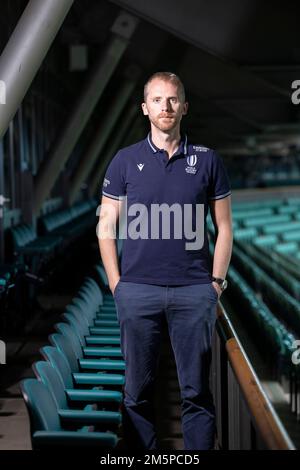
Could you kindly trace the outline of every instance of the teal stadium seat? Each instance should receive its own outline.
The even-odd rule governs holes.
[[[289,214],[282,214],[280,215],[261,216],[248,218],[243,220],[243,225],[246,227],[260,227],[271,224],[281,224],[285,222],[289,222],[291,219]]]
[[[248,228],[244,228],[238,229],[234,231],[234,238],[235,240],[239,240],[252,241],[258,234],[256,228],[252,227]]]
[[[71,313],[62,313],[62,319],[68,323],[73,329],[77,334],[82,346],[89,345],[116,345],[120,346],[120,334],[116,335],[105,334],[103,335],[90,335],[88,326],[82,317],[75,315]]]
[[[122,358],[122,353],[120,347],[108,346],[84,346],[85,342],[83,337],[78,332],[73,329],[71,325],[62,322],[55,325],[57,331],[62,334],[69,337],[72,342],[73,347],[77,350],[81,349],[84,357],[103,357],[115,358],[113,357]]]
[[[67,359],[73,372],[78,372],[83,370],[112,371],[118,370],[119,371],[125,371],[125,364],[124,360],[112,359],[105,357],[106,358],[96,359],[93,358],[89,359],[84,358],[81,346],[77,338],[72,341],[69,336],[62,335],[57,333],[50,336],[49,339],[50,343],[56,347]]]
[[[287,255],[291,255],[296,254],[299,252],[299,248],[298,243],[297,243],[293,241],[285,243],[280,243],[276,245],[275,250],[280,253]]]
[[[83,307],[83,308],[78,305],[74,305],[68,304],[64,312],[74,314],[80,322],[84,322],[88,325],[90,335],[104,335],[102,334],[119,335],[120,333],[120,326],[95,326],[95,320],[98,316],[96,313],[96,316]]]
[[[82,427],[76,430],[68,430],[63,427],[62,423],[57,411],[57,407],[54,399],[51,393],[44,384],[36,379],[26,379],[21,382],[20,386],[24,400],[28,410],[30,421],[30,430],[32,446],[34,450],[40,450],[66,448],[78,449],[95,448],[109,449],[113,448],[117,445],[118,439],[116,434],[112,432],[96,432],[93,427],[88,426]]]
[[[289,231],[291,231],[300,230],[300,222],[291,221],[287,223],[273,224],[268,225],[267,223],[265,227],[262,227],[262,231],[264,235],[273,234],[283,234]]]
[[[49,362],[59,372],[65,388],[68,389],[74,388],[79,385],[92,386],[99,386],[122,387],[125,382],[124,374],[114,373],[109,373],[106,371],[96,371],[92,373],[84,372],[76,372],[72,371],[69,363],[65,355],[60,352],[56,347],[50,346],[44,346],[40,351],[43,358]]]
[[[85,405],[83,409],[71,409],[70,403],[72,406],[71,394],[65,387],[61,377],[57,370],[48,362],[44,361],[40,361],[33,364],[32,368],[37,378],[47,387],[55,401],[57,408],[57,412],[62,422],[72,424],[78,427],[78,425],[95,425],[103,427],[103,431],[112,430],[116,431],[121,422],[121,415],[119,411],[103,410],[97,410],[91,405]],[[83,398],[86,394],[86,390],[76,390],[77,393],[82,392]],[[107,391],[105,398],[101,404],[102,405],[106,402],[108,393]],[[98,392],[100,396],[103,392],[102,390]],[[76,404],[78,407],[78,402],[76,399]]]
[[[258,246],[267,247],[271,247],[277,244],[278,243],[278,239],[276,235],[272,234],[274,235],[265,235],[259,236],[254,238],[253,243]]]

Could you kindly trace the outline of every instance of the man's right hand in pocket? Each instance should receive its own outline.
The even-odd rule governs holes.
[[[112,295],[114,295],[115,289],[120,279],[120,277],[118,278],[117,279],[113,281],[114,282],[110,284],[110,289],[112,293]]]

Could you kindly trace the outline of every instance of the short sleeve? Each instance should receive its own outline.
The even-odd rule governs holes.
[[[102,189],[102,194],[107,197],[114,199],[123,199],[126,193],[125,178],[125,172],[124,157],[121,152],[118,152],[113,158],[108,166],[103,182]]]
[[[231,194],[231,190],[229,178],[226,169],[222,160],[220,156],[214,151],[212,153],[210,171],[210,178],[208,196],[208,200],[215,200],[225,198]]]

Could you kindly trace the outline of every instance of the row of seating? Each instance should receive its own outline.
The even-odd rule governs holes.
[[[259,237],[258,237],[253,240],[253,244],[258,247],[266,247],[275,252],[280,253],[286,256],[290,259],[294,258],[294,261],[297,261],[298,267],[299,270],[300,251],[299,253],[300,243],[293,241],[292,242],[280,243],[278,237],[274,235],[268,235]]]
[[[240,210],[243,210],[241,211],[253,209],[254,210],[262,208],[262,207],[267,208],[275,208],[284,204],[290,204],[291,202],[291,198],[287,199],[277,198],[272,198],[274,199],[266,200],[253,201],[233,202],[232,208],[233,206],[233,208],[234,213]],[[296,199],[296,201],[295,200],[297,206],[298,203]]]
[[[232,216],[233,220],[238,221],[242,220],[249,217],[265,216],[274,215],[274,213],[273,208],[268,207],[266,208],[262,208],[238,210],[234,210]],[[289,207],[291,206],[286,206]]]
[[[234,238],[233,254],[228,274],[230,288],[226,294],[231,306],[237,311],[240,320],[249,333],[251,338],[264,359],[264,365],[268,365],[268,371],[272,373],[272,378],[282,383],[285,390],[288,383],[291,411],[300,416],[299,392],[300,374],[300,368],[291,361],[295,347],[294,341],[299,336],[300,326],[300,198],[295,198],[277,199],[272,200],[233,204]]]
[[[39,361],[32,366],[35,377],[21,381],[21,389],[30,416],[32,448],[43,449],[48,447],[93,446],[109,449],[118,444],[120,434],[122,393],[125,365],[120,347],[120,331],[113,298],[109,292],[101,291],[99,284],[108,285],[103,267],[97,266],[95,271],[98,276],[99,283],[91,278],[86,278],[77,295],[66,308],[59,323],[55,325],[56,332],[49,337],[50,345],[45,346],[40,350],[44,361]]]
[[[288,242],[300,242],[300,205],[299,198],[293,197],[294,198],[277,199],[255,202],[233,203],[233,225],[235,238],[239,240],[244,240],[260,244],[275,243],[280,243],[279,251],[281,250],[285,253],[294,253],[294,251],[298,251],[298,247],[297,243],[292,245]],[[274,234],[278,237],[266,237],[264,236]]]
[[[5,263],[17,269],[21,273],[18,277],[18,286],[10,296],[7,309],[14,313],[6,316],[11,319],[6,322],[5,332],[16,329],[24,330],[35,305],[38,293],[41,287],[54,278],[54,274],[58,274],[63,262],[68,262],[76,251],[79,243],[84,242],[83,236],[89,236],[91,228],[97,226],[96,209],[97,201],[93,199],[78,203],[68,210],[62,210],[42,216],[37,223],[37,227],[24,223],[5,230]],[[0,283],[7,285],[4,277]]]
[[[239,210],[233,211],[233,220],[239,221],[243,221],[243,219],[251,217],[266,216],[272,216],[281,215],[288,214],[286,215],[293,214],[298,214],[300,209],[300,205],[281,205],[277,207],[261,207]]]
[[[14,258],[25,262],[33,258],[41,260],[45,262],[54,255],[58,247],[62,241],[62,237],[56,236],[38,236],[35,228],[28,224],[22,224],[11,229],[10,233],[12,238],[13,250]]]
[[[278,269],[278,265],[276,261],[271,258],[267,256],[266,252],[258,251],[254,245],[248,244],[244,242],[240,242],[236,241],[235,244],[245,253],[266,273],[270,276],[292,296],[300,302],[300,282],[295,276],[284,270]]]
[[[279,227],[280,224],[286,226],[288,230],[296,230],[299,226],[300,216],[300,212],[290,214],[264,215],[248,216],[238,221],[234,220],[235,223],[238,223],[238,229],[253,227],[256,229],[258,235],[272,233],[276,233],[276,227]],[[291,227],[289,228],[290,223]]]
[[[95,215],[97,204],[96,200],[92,199],[78,203],[68,209],[48,214],[40,218],[39,223],[39,230],[41,234],[54,235],[62,237],[65,242],[71,241],[79,237],[85,230],[87,226],[91,226],[91,224],[95,223]]]
[[[232,306],[236,308],[240,318],[247,328],[248,333],[260,353],[264,363],[264,368],[268,367],[268,377],[279,382],[288,393],[291,412],[295,414],[299,420],[300,414],[299,387],[300,381],[300,369],[299,364],[293,362],[292,358],[295,351],[295,340],[298,338],[277,318],[273,314],[268,307],[245,281],[241,275],[231,266],[228,272],[228,277],[231,287],[228,293],[228,297]]]
[[[272,251],[282,255],[297,264],[296,269],[300,268],[300,197],[288,197],[284,199],[277,199],[263,201],[238,203],[233,203],[233,219],[235,223],[234,230],[234,240],[255,245],[257,251],[261,248],[270,248]]]
[[[231,288],[229,293],[229,297],[233,305],[237,306],[240,315],[242,315],[247,325],[247,329],[270,368],[279,381],[282,375],[289,376],[292,365],[291,357],[294,350],[293,345],[295,337],[272,313],[266,304],[256,296],[252,288],[245,281],[235,268],[231,266],[228,272],[228,277]]]
[[[259,228],[255,227],[242,228],[237,230],[235,235],[239,238],[248,233],[253,238],[259,235],[265,235],[274,234],[278,235],[282,234],[283,236],[291,233],[294,235],[299,234],[300,222],[291,222],[291,221],[284,223],[280,222],[275,224],[269,224],[267,220],[265,225]],[[297,237],[295,239],[299,240]],[[282,239],[285,240],[285,238]]]
[[[299,265],[298,261],[290,257],[287,257],[281,253],[275,251],[266,247],[255,245],[256,251],[259,253],[261,253],[271,261],[275,263],[278,269],[283,271],[283,273],[287,273],[289,274],[299,281],[300,281],[300,274]]]
[[[252,210],[259,210],[262,208],[272,208],[275,210],[280,207],[289,206],[300,206],[300,197],[296,196],[291,197],[287,197],[279,198],[275,198],[255,201],[233,202],[232,208],[235,213],[239,211]]]
[[[295,260],[300,260],[299,247],[300,249],[300,244],[294,241],[292,242],[280,243],[279,238],[275,235],[268,235],[264,236],[256,237],[253,241],[254,245],[261,247],[267,247],[271,250],[275,251],[282,254],[286,256],[290,259],[294,258]],[[298,270],[299,268],[299,261],[298,261]]]
[[[38,230],[30,224],[21,224],[9,230],[7,234],[7,245],[12,245],[13,254],[15,258],[19,255],[23,257],[37,257],[46,259],[56,254],[57,248],[64,249],[66,244],[72,241],[80,235],[86,228],[91,226],[96,220],[95,212],[96,204],[95,200],[80,202],[71,208],[42,216],[37,223]]]
[[[236,203],[233,204],[233,220],[234,240],[241,241],[254,244],[257,248],[270,248],[279,254],[286,256],[296,264],[296,269],[300,269],[300,198],[294,197],[292,198],[267,200],[267,201]],[[210,232],[213,232],[213,224],[209,219],[207,225]]]
[[[277,282],[268,274],[264,271],[246,254],[239,248],[235,244],[233,248],[232,261],[233,265],[248,283],[252,286],[255,291],[259,292],[265,302],[276,316],[281,319],[282,322],[290,327],[295,333],[299,334],[300,330],[300,303],[291,295]]]

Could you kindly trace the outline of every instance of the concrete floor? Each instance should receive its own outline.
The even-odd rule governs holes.
[[[24,355],[20,353],[20,360],[14,361],[9,353],[8,358],[8,364],[1,367],[0,386],[1,393],[0,398],[0,450],[27,450],[31,449],[29,422],[27,411],[19,387],[19,381],[26,377],[33,376],[31,369],[28,366],[25,353],[28,353],[28,345],[24,350]],[[42,346],[41,342],[32,341],[31,346],[31,352],[30,357],[32,357],[32,352]],[[11,344],[7,344],[8,350],[22,345],[15,341]]]
[[[22,398],[8,398],[0,400],[0,450],[30,450],[31,448],[29,424],[27,413],[24,402]]]

